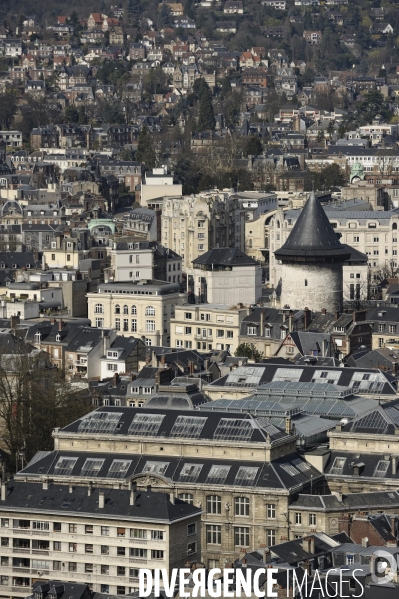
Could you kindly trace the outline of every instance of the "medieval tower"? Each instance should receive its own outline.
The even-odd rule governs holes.
[[[342,262],[350,256],[349,250],[341,244],[314,192],[312,192],[292,230],[283,246],[274,252],[276,259],[282,262],[282,281],[281,306],[289,306],[293,309],[302,309],[306,306],[315,311],[320,311],[325,308],[329,312],[334,312],[342,309],[343,297],[343,285]]]

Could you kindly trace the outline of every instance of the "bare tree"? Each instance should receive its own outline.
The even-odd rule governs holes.
[[[378,150],[376,158],[376,167],[379,174],[383,177],[389,177],[393,175],[394,170],[399,164],[399,151],[394,149],[382,149]]]

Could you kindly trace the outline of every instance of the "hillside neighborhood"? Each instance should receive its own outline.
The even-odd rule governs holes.
[[[110,599],[124,595],[142,599],[141,574],[187,568],[187,596],[179,583],[151,591],[150,598],[195,596],[199,573],[232,571],[228,596],[240,596],[232,587],[248,573],[251,598],[268,589],[267,570],[275,568],[274,596],[319,599],[330,596],[391,599],[399,595],[399,537],[399,9],[395,3],[372,0],[210,0],[98,2],[2,0],[0,14],[0,599]],[[218,597],[217,579],[203,596]]]

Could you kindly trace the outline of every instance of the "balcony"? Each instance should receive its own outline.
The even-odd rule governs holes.
[[[143,539],[138,539],[130,538],[129,541],[131,543],[137,544],[141,544],[143,545],[147,544],[147,540]]]
[[[146,564],[147,562],[147,558],[133,558],[132,556],[129,560],[129,563],[139,563]]]
[[[30,548],[18,548],[15,547],[11,548],[13,553],[18,553],[29,554],[30,552]],[[2,552],[4,549],[5,548],[2,548]]]
[[[49,554],[49,550],[33,549],[32,550],[32,554],[40,555],[44,555],[48,556]]]

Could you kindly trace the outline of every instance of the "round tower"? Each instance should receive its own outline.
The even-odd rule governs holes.
[[[282,279],[281,306],[287,305],[294,309],[302,309],[307,306],[314,311],[325,309],[329,312],[341,311],[343,300],[343,287],[342,264],[350,255],[350,249],[341,244],[314,192],[311,192],[307,201],[284,245],[274,252],[276,259],[282,262]]]

